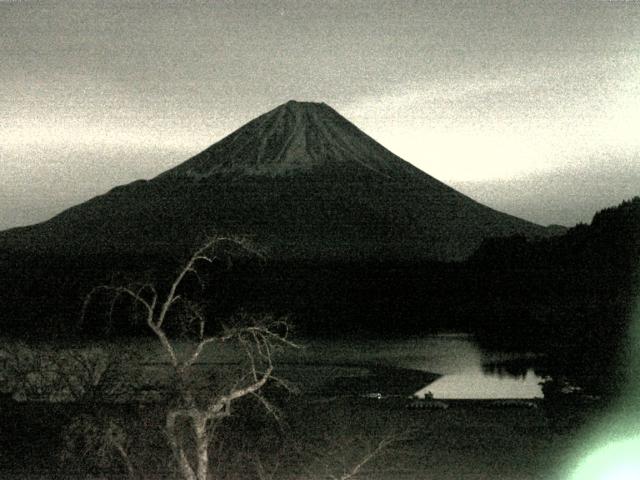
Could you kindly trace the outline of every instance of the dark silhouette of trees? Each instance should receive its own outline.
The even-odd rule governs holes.
[[[536,241],[528,241],[522,238],[497,239],[485,242],[466,264],[479,283],[475,293],[478,302],[476,332],[487,346],[535,350],[548,353],[550,367],[557,376],[568,375],[583,384],[587,384],[601,393],[614,393],[625,381],[622,355],[637,296],[640,261],[640,196],[596,213],[590,225],[579,224],[560,236]]]

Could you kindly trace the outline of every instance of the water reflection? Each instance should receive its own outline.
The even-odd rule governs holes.
[[[519,354],[498,352],[482,351],[478,348],[471,337],[457,338],[457,343],[453,344],[447,338],[434,338],[435,341],[448,343],[450,348],[464,346],[466,362],[457,362],[457,371],[451,371],[435,381],[419,390],[415,395],[422,398],[426,395],[438,399],[527,399],[542,398],[543,394],[541,385],[542,379],[535,371],[533,367],[538,357],[532,353]],[[460,354],[460,348],[455,350]]]
[[[486,374],[480,367],[479,369],[458,374],[446,375],[416,392],[417,397],[422,398],[430,394],[436,399],[525,399],[542,398],[543,394],[539,383],[542,379],[530,368],[522,377],[516,378],[509,376],[495,376],[491,374]]]
[[[538,357],[532,354],[517,354],[482,351],[471,336],[462,334],[436,335],[419,338],[387,340],[340,340],[310,341],[304,350],[296,352],[295,362],[324,363],[329,360],[335,363],[386,366],[432,373],[440,375],[438,379],[422,388],[411,379],[406,382],[415,386],[418,396],[431,391],[435,398],[448,399],[528,399],[544,397],[540,384],[542,378],[536,374],[533,368]],[[374,391],[384,391],[384,386]]]
[[[524,380],[528,374],[532,371],[531,362],[529,361],[511,361],[507,362],[491,362],[482,364],[482,369],[485,375],[490,375],[502,378],[511,378],[520,380]]]

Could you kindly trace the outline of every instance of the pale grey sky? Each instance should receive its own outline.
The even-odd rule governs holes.
[[[259,1],[171,2],[7,1],[0,4],[0,229],[41,221],[67,207],[135,179],[151,177],[193,155],[257,115],[291,99],[325,101],[394,152],[434,176],[490,206],[542,224],[587,222],[597,209],[618,203],[640,191],[640,1],[529,2],[305,1]]]

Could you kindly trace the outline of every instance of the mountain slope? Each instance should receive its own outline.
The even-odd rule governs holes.
[[[73,254],[93,254],[171,249],[178,245],[191,245],[216,232],[252,235],[258,243],[267,247],[272,258],[317,258],[351,260],[371,258],[456,260],[467,257],[485,238],[505,235],[548,236],[545,228],[493,210],[470,199],[407,163],[384,148],[328,106],[314,103],[289,102],[255,119],[194,157],[151,180],[132,182],[70,209],[44,223],[0,233],[0,247],[6,249],[27,248]]]

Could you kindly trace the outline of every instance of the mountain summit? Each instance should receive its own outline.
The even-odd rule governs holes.
[[[351,261],[360,259],[453,260],[465,258],[473,252],[485,238],[518,234],[529,236],[548,236],[545,228],[486,207],[461,194],[396,156],[325,104],[290,101],[256,118],[202,152],[149,181],[140,180],[117,188],[70,209],[44,223],[0,233],[0,251],[26,248],[72,255],[94,255],[171,250],[176,245],[189,246],[214,233],[247,234],[266,247],[274,259],[321,259]]]
[[[409,165],[376,142],[326,104],[320,103],[290,101],[251,121],[225,138],[189,160],[164,174],[168,176],[188,177],[199,179],[212,176],[283,176],[310,173],[339,176],[348,173],[352,174],[362,171],[393,177],[406,172]]]

